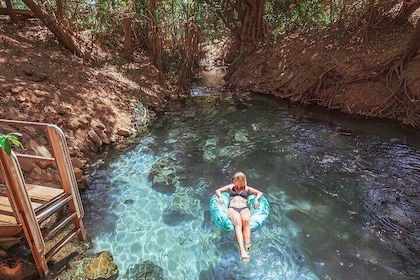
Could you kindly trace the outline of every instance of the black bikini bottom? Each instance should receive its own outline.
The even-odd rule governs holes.
[[[238,208],[238,207],[229,206],[229,208],[231,208],[239,213],[243,210],[247,208],[247,206]]]

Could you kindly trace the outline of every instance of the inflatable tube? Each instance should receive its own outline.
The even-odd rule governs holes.
[[[228,192],[222,192],[221,194],[224,199],[224,204],[220,205],[218,202],[218,198],[215,194],[211,197],[209,205],[211,217],[215,224],[220,228],[227,231],[234,231],[234,226],[229,216],[228,212],[228,208],[230,197]],[[262,227],[266,223],[268,219],[270,208],[269,204],[267,200],[264,196],[259,199],[260,207],[255,209],[254,205],[254,201],[257,195],[249,195],[247,199],[247,205],[251,212],[251,216],[250,225],[251,231],[255,231]]]

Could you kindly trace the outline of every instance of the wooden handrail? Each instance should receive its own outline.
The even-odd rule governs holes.
[[[51,124],[47,123],[33,122],[24,121],[8,120],[4,119],[0,119],[0,123],[3,123],[9,125],[19,126],[32,127],[41,128],[45,130],[47,129],[47,127]]]
[[[43,273],[47,274],[49,270],[45,258],[45,243],[34,212],[28,192],[25,186],[24,178],[17,157],[12,150],[11,156],[9,156],[5,153],[3,149],[0,149],[0,163],[8,194],[9,200],[16,216],[17,222],[21,224],[30,247],[33,252],[36,252],[37,257],[33,256],[37,267],[42,268]]]
[[[53,157],[45,157],[36,155],[24,154],[15,154],[12,150],[12,156],[10,157],[6,154],[4,150],[0,149],[0,170],[2,177],[5,182],[7,195],[17,223],[17,226],[21,226],[34,257],[35,262],[41,278],[45,277],[49,272],[47,261],[72,238],[77,235],[80,240],[86,239],[86,234],[82,220],[84,213],[82,204],[65,136],[62,130],[55,125],[46,123],[40,123],[0,119],[0,125],[4,124],[9,126],[28,127],[45,130]],[[46,201],[41,196],[43,186],[26,184],[20,167],[18,158],[28,159],[53,163],[56,165],[59,175],[62,189],[58,191],[51,191],[55,194]],[[67,217],[61,220],[42,235],[39,223],[40,223],[66,205],[70,208],[71,212]],[[46,250],[44,239],[54,234],[60,229],[64,227],[69,221],[73,221],[75,228],[63,239],[59,242],[47,253]],[[32,190],[32,199],[29,194]],[[37,203],[39,206],[32,206]],[[34,207],[37,209],[35,213]]]
[[[19,158],[33,159],[35,160],[42,161],[46,162],[55,163],[55,158],[44,157],[35,155],[31,155],[27,154],[16,153],[16,156]]]

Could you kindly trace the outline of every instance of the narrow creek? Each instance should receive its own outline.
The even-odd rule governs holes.
[[[192,90],[193,97],[190,101],[171,103],[167,112],[152,123],[147,133],[112,150],[90,170],[88,178],[89,188],[82,194],[85,210],[85,225],[94,245],[94,252],[110,250],[119,268],[119,279],[132,279],[151,262],[164,279],[414,279],[419,273],[419,223],[420,141],[414,133],[392,122],[387,121],[357,118],[320,111],[320,109],[304,109],[288,105],[272,98],[244,93],[220,93],[202,86]],[[263,191],[272,206],[268,223],[252,235],[251,261],[247,265],[241,261],[233,234],[219,229],[213,224],[209,213],[208,202],[215,189],[230,182],[233,174],[240,170],[247,174],[249,184]]]

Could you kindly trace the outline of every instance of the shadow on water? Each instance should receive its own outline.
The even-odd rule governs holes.
[[[120,270],[120,280],[126,272],[144,262],[155,265],[166,279],[414,279],[419,273],[418,242],[419,204],[418,191],[420,179],[420,143],[414,134],[391,122],[365,119],[357,119],[288,106],[271,98],[246,94],[215,94],[196,97],[183,103],[171,104],[166,114],[161,116],[150,126],[148,134],[119,150],[111,151],[103,161],[92,169],[88,178],[90,188],[82,195],[86,211],[85,224],[97,251],[110,250]],[[230,182],[233,174],[239,169],[247,174],[249,184],[262,190],[270,202],[271,210],[269,222],[254,234],[250,264],[242,264],[233,234],[221,231],[212,223],[208,209],[208,202],[215,189]]]

